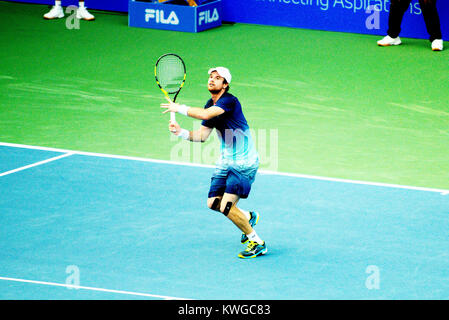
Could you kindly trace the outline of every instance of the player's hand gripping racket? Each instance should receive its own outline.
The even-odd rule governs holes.
[[[168,53],[163,55],[159,57],[154,68],[156,82],[159,87],[169,101],[175,102],[177,97],[185,82],[186,76],[186,69],[185,64],[181,57],[177,55],[172,53]],[[170,112],[170,122],[175,123],[176,121],[174,112]],[[173,98],[169,97],[172,96]]]

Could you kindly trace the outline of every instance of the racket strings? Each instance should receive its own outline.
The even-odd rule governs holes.
[[[158,63],[156,67],[156,75],[161,86],[165,90],[170,94],[176,93],[179,89],[184,80],[185,74],[185,68],[183,63],[178,57],[169,55],[162,58]]]

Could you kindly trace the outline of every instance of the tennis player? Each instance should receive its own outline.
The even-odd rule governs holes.
[[[169,123],[169,130],[179,137],[194,142],[205,142],[215,127],[221,144],[221,156],[217,163],[215,171],[212,177],[208,197],[207,204],[210,209],[221,212],[235,224],[242,232],[241,243],[248,243],[246,249],[238,254],[241,259],[253,258],[266,253],[267,249],[265,242],[257,234],[253,227],[257,224],[259,217],[259,212],[248,212],[237,207],[237,202],[248,197],[259,166],[259,158],[252,139],[247,122],[243,114],[241,105],[238,99],[229,92],[232,75],[228,69],[223,67],[217,67],[209,70],[208,89],[211,95],[204,108],[197,108],[170,102],[161,104],[161,108],[167,109],[162,113],[175,112],[203,121],[199,130],[189,131],[180,127],[178,123]]]

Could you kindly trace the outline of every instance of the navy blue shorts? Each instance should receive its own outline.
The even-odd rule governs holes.
[[[223,196],[224,193],[234,194],[238,196],[243,199],[247,198],[250,192],[252,183],[254,182],[258,166],[254,166],[250,167],[244,167],[234,168],[236,167],[220,168],[220,167],[216,169],[211,179],[211,184],[208,196],[210,198],[219,196]]]

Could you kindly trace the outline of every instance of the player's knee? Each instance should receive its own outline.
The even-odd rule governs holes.
[[[215,211],[220,211],[220,206],[221,202],[219,198],[209,198],[207,202],[208,208],[209,208]]]
[[[228,216],[229,213],[233,205],[233,203],[229,201],[230,202],[225,203],[225,204],[223,203],[221,204],[220,211],[221,212],[226,216]]]

